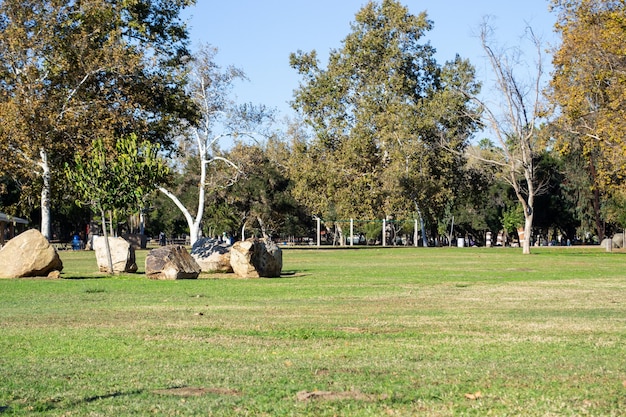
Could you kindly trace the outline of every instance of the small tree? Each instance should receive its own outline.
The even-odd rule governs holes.
[[[164,161],[158,157],[159,146],[146,141],[139,142],[135,134],[129,136],[116,141],[114,152],[109,152],[106,148],[105,142],[101,139],[95,140],[87,157],[76,154],[73,167],[66,163],[65,174],[76,194],[76,202],[79,206],[86,205],[90,206],[94,213],[101,217],[110,274],[113,274],[113,266],[106,227],[105,211],[114,210],[128,211],[140,207],[145,196],[159,183],[163,181],[168,173],[168,169]]]

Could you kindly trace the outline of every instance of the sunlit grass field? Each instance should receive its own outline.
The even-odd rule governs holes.
[[[61,280],[29,279],[0,280],[0,415],[101,416],[153,415],[162,416],[488,416],[620,416],[626,414],[626,252],[607,253],[598,248],[536,248],[531,256],[523,256],[520,249],[450,248],[365,248],[340,250],[286,249],[283,253],[285,276],[273,279],[243,279],[225,275],[203,275],[198,280],[152,281],[139,274],[110,277],[96,273],[94,252],[60,252],[65,268]],[[138,262],[141,273],[146,252],[138,252]]]

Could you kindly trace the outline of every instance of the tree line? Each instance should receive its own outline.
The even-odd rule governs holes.
[[[524,231],[524,253],[530,252],[531,239],[598,240],[622,228],[626,220],[624,182],[626,147],[623,137],[625,88],[623,50],[625,7],[622,1],[594,0],[552,0],[545,5],[555,14],[560,43],[549,52],[529,27],[525,39],[533,55],[520,60],[522,49],[500,46],[487,19],[480,27],[479,40],[492,70],[494,86],[478,79],[473,63],[461,56],[440,64],[427,37],[434,24],[425,12],[415,14],[396,0],[371,1],[357,11],[350,31],[322,64],[315,51],[296,51],[290,55],[290,65],[302,78],[292,100],[295,117],[276,121],[274,111],[262,105],[234,103],[232,85],[246,76],[242,69],[216,65],[216,48],[205,44],[192,54],[180,12],[194,1],[31,1],[3,0],[0,4],[0,107],[1,209],[30,216],[51,239],[54,219],[64,219],[75,230],[90,217],[74,203],[91,201],[83,191],[95,189],[84,158],[98,159],[94,150],[105,149],[100,166],[114,166],[127,159],[144,170],[156,167],[158,175],[124,175],[115,190],[127,189],[135,198],[113,198],[106,210],[129,230],[133,227],[127,216],[142,213],[150,233],[188,234],[193,241],[202,235],[300,237],[312,234],[315,218],[322,218],[329,232],[342,234],[342,219],[418,219],[422,245],[439,244],[450,237],[450,230],[482,240],[485,231]],[[363,223],[359,232],[371,236],[381,233],[378,223]],[[146,150],[139,159],[124,157],[141,144]],[[94,210],[105,224],[103,205]],[[488,100],[482,91],[487,88],[496,92]],[[166,159],[169,170],[151,159]],[[124,181],[137,183],[135,187],[123,187]],[[545,72],[551,59],[553,72]]]

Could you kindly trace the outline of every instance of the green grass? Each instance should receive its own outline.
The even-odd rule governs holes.
[[[284,250],[284,270],[293,273],[279,279],[243,279],[206,275],[195,281],[152,281],[139,274],[109,277],[96,273],[93,252],[61,252],[65,267],[61,280],[33,279],[0,280],[0,415],[102,416],[123,415],[237,416],[241,415],[380,416],[487,416],[619,416],[626,411],[626,253],[607,253],[599,249],[565,248],[536,250],[529,257],[510,249],[463,249],[381,248],[352,250]],[[138,264],[142,272],[145,252],[138,252]]]

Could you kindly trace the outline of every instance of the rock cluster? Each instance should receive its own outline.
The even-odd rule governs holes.
[[[238,276],[246,278],[269,277],[280,277],[282,269],[282,251],[273,241],[261,239],[250,239],[230,245],[211,239],[202,239],[193,246],[191,254],[182,246],[173,245],[160,247],[149,252],[145,262],[145,275],[152,279],[174,280],[198,278],[201,271],[226,273],[233,272]],[[59,277],[63,266],[56,250],[38,230],[30,230],[9,241],[0,251],[0,278],[9,278],[39,276]],[[135,248],[125,238],[108,238],[114,273],[132,273],[138,270],[135,258]],[[109,272],[109,263],[106,253],[105,238],[96,236],[93,241],[99,272]]]

